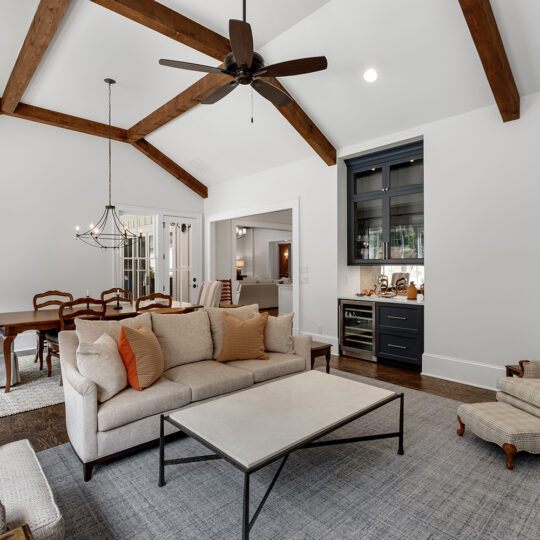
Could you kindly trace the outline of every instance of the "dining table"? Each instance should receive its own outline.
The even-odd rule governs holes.
[[[6,376],[5,393],[11,392],[11,385],[12,345],[17,335],[25,331],[51,330],[60,329],[59,308],[48,309],[21,311],[0,313],[0,333],[3,343],[3,352]],[[201,305],[184,302],[173,301],[172,306],[147,310],[136,311],[135,306],[129,303],[120,304],[120,309],[111,304],[107,306],[104,318],[110,320],[119,320],[147,312],[178,314],[188,313],[200,309]],[[69,314],[69,308],[63,312]]]

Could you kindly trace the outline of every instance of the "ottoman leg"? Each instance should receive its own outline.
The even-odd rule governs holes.
[[[461,419],[459,415],[458,414],[457,419],[459,423],[459,427],[456,432],[459,436],[463,436],[465,430],[465,426]]]
[[[505,451],[506,457],[506,465],[508,469],[513,469],[514,465],[513,460],[515,455],[517,451],[516,447],[513,445],[508,443],[504,443],[506,444],[503,444],[503,450]]]

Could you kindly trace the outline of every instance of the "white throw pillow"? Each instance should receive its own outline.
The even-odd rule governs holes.
[[[93,344],[104,332],[118,342],[121,326],[137,329],[140,325],[145,325],[152,329],[152,321],[150,313],[145,313],[140,315],[123,319],[119,321],[109,320],[92,320],[81,318],[75,319],[76,330],[79,343]]]
[[[259,308],[258,304],[253,304],[236,308],[205,308],[209,316],[214,349],[214,360],[220,354],[223,342],[224,331],[223,328],[223,311],[228,312],[242,320],[247,320],[254,317],[259,314]]]
[[[180,365],[213,358],[213,345],[209,317],[206,311],[200,310],[186,314],[164,314],[152,313],[152,322],[153,332],[157,336],[162,350],[165,370]]]
[[[81,374],[95,383],[97,387],[98,402],[102,403],[113,397],[126,387],[128,383],[126,369],[119,352],[117,343],[108,333],[104,333],[93,343],[80,343],[76,352],[77,366]]]
[[[290,354],[294,354],[294,345],[292,336],[294,312],[280,317],[269,316],[267,322],[265,330],[265,347],[266,351]]]

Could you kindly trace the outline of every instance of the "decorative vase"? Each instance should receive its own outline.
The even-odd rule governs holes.
[[[418,292],[415,285],[414,286],[414,282],[412,282],[408,285],[407,290],[407,300],[415,300],[417,297]]]

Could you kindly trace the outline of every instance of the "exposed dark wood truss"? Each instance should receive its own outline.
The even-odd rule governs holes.
[[[91,0],[96,3],[111,10],[221,61],[231,51],[229,40],[153,0]],[[134,141],[145,136],[195,106],[215,89],[219,75],[209,74],[197,82],[128,130],[130,140]],[[336,150],[327,138],[297,103],[294,102],[285,107],[276,107],[293,127],[320,156],[329,165],[336,165]],[[267,80],[291,95],[275,78]]]
[[[520,118],[520,97],[492,9],[489,0],[459,0],[464,15],[482,63],[501,115],[505,122]]]
[[[131,143],[134,147],[145,155],[191,189],[202,197],[207,199],[208,195],[208,190],[206,186],[200,182],[172,160],[144,139],[141,139]]]
[[[19,103],[27,87],[62,19],[69,5],[71,0],[41,0],[39,4],[28,32],[4,91],[2,102],[2,110],[6,113],[12,113]]]

